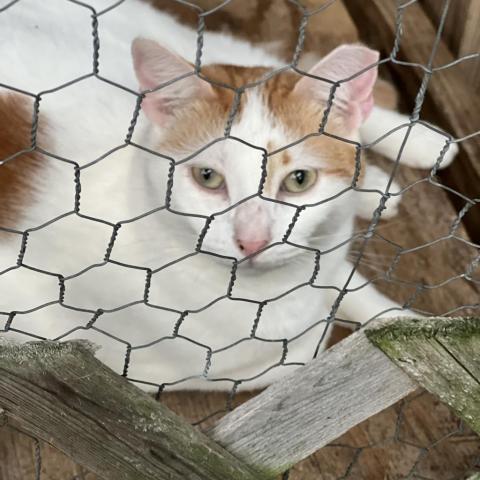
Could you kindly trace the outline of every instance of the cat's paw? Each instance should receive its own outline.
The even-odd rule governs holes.
[[[376,106],[369,117],[361,127],[360,132],[362,143],[369,144],[371,148],[391,160],[396,161],[401,150],[400,163],[411,167],[430,170],[435,166],[441,154],[447,146],[448,135],[423,124],[416,122],[409,131],[410,118],[406,115],[390,110]],[[451,164],[458,152],[458,145],[450,142],[439,165],[440,170]],[[408,132],[408,138],[405,139]]]
[[[412,129],[402,154],[401,163],[415,168],[426,169],[432,169],[438,160],[442,151],[446,147],[447,138],[443,135],[421,124],[417,124]],[[455,143],[450,143],[439,165],[439,169],[445,168],[451,164],[458,153],[460,147]]]

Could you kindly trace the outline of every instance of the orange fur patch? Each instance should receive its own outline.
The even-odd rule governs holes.
[[[34,199],[34,187],[31,181],[41,167],[41,156],[36,150],[19,156],[0,167],[0,227],[14,228],[24,208]],[[31,144],[32,100],[17,94],[6,94],[0,96],[0,160],[4,160],[18,152],[29,148]]]
[[[217,84],[213,87],[217,100],[197,100],[192,102],[185,108],[176,113],[176,117],[165,137],[164,147],[172,151],[180,152],[186,155],[195,151],[213,139],[222,137],[235,99],[234,89],[240,89],[247,85],[260,81],[270,70],[265,68],[251,68],[235,66],[207,66],[202,69],[202,76]],[[262,96],[265,104],[271,112],[273,119],[279,122],[290,138],[299,139],[318,132],[325,104],[302,96],[293,90],[301,77],[293,72],[283,72],[254,87]],[[325,173],[352,178],[355,166],[355,146],[323,135],[319,135],[305,140],[306,147],[328,163]],[[336,109],[332,107],[326,129],[330,133],[340,136],[348,136],[343,119]],[[287,149],[281,155],[272,157],[272,166],[279,163],[286,166],[291,160]],[[242,94],[235,116],[235,121],[240,117],[245,105],[245,94]],[[269,152],[285,145],[269,145]],[[218,87],[218,83],[228,85],[233,88]]]

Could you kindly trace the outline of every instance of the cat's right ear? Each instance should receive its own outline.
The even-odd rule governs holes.
[[[294,93],[312,99],[316,98],[326,102],[330,95],[332,84],[316,78],[317,77],[329,80],[333,82],[341,81],[335,93],[334,103],[342,116],[348,129],[353,130],[358,129],[372,111],[374,105],[373,88],[377,78],[377,64],[380,53],[362,45],[343,45],[335,49],[312,68],[308,75],[300,79],[294,89]]]
[[[207,82],[200,79],[193,72],[193,66],[155,41],[137,37],[132,44],[132,54],[134,67],[141,91],[159,89],[146,94],[142,102],[142,107],[145,113],[152,122],[164,126],[172,116],[176,108],[180,108],[195,98],[208,98],[213,96],[213,89]],[[185,77],[166,86],[161,85],[183,76]]]

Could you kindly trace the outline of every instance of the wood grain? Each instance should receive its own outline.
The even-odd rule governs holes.
[[[293,374],[286,377],[224,417],[210,433],[212,438],[228,448],[234,455],[277,474],[281,473],[357,424],[384,409],[407,395],[417,386],[366,339],[364,332],[359,331],[325,352],[317,359]]]
[[[450,4],[449,12],[445,26],[445,32],[444,37],[451,51],[457,56],[461,56],[471,54],[476,52],[480,52],[480,30],[478,26],[480,22],[480,3],[476,0],[456,0]],[[472,86],[477,89],[480,88],[480,58],[463,63],[461,67]],[[441,14],[443,3],[436,0],[422,0],[422,4],[434,24],[438,24]]]
[[[352,429],[333,443],[298,464],[291,470],[289,480],[338,480],[344,477],[346,471],[350,470],[349,480],[398,479],[404,479],[413,468],[421,476],[437,480],[447,480],[464,478],[466,472],[473,472],[480,452],[480,442],[472,432],[465,428],[459,428],[459,422],[450,409],[427,392],[415,394],[378,414]],[[34,480],[33,439],[5,427],[0,429],[0,480]],[[42,442],[42,457],[41,480],[100,480],[97,476],[76,465],[62,453]],[[180,392],[173,396],[166,396],[165,400],[171,407],[197,419],[225,405],[225,395],[218,393],[196,395],[191,392]],[[240,394],[241,400],[245,400],[246,394]]]
[[[205,436],[172,413],[168,409],[112,371],[95,358],[87,342],[78,341],[65,343],[35,342],[22,345],[0,344],[0,406],[6,413],[8,424],[15,427],[60,449],[73,459],[102,477],[121,480],[184,480],[262,479],[262,475],[254,472]]]
[[[84,466],[105,477],[129,480],[168,479],[272,479],[352,427],[408,395],[416,386],[409,378],[369,342],[361,330],[323,354],[317,359],[227,415],[220,422],[210,433],[213,439],[226,447],[234,456],[230,455],[161,405],[96,360],[83,341],[60,343],[38,342],[22,345],[5,344],[0,346],[0,402],[9,424],[60,449]],[[353,395],[357,402],[350,402]]]
[[[480,30],[478,27],[480,23],[480,2],[472,0],[470,0],[467,11],[464,14],[466,19],[465,24],[465,28],[462,36],[458,53],[460,55],[468,55],[472,53],[480,53]],[[475,58],[477,59],[464,64],[463,67],[468,79],[477,90],[480,88],[480,57]],[[455,8],[458,8],[457,4]]]
[[[387,355],[397,365],[410,375],[410,377],[446,403],[478,433],[480,433],[480,318],[432,318],[418,320],[406,319],[366,330],[367,337]]]

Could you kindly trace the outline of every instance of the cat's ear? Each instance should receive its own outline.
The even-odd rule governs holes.
[[[185,77],[155,91],[146,94],[142,102],[142,108],[152,122],[165,126],[175,109],[183,106],[197,98],[207,98],[213,96],[213,90],[210,85],[193,74],[193,66],[155,41],[137,37],[132,44],[132,54],[134,67],[141,91],[152,90],[168,82],[180,77]]]
[[[346,124],[349,130],[357,129],[369,115],[374,105],[373,94],[373,87],[377,78],[377,68],[375,64],[379,58],[378,52],[361,45],[343,45],[334,50],[320,61],[310,70],[309,74],[336,82],[346,79],[369,67],[365,72],[346,82],[342,82],[336,89],[334,104],[338,112],[345,117]],[[295,85],[294,93],[323,101],[329,98],[332,84],[315,78],[305,76]]]

